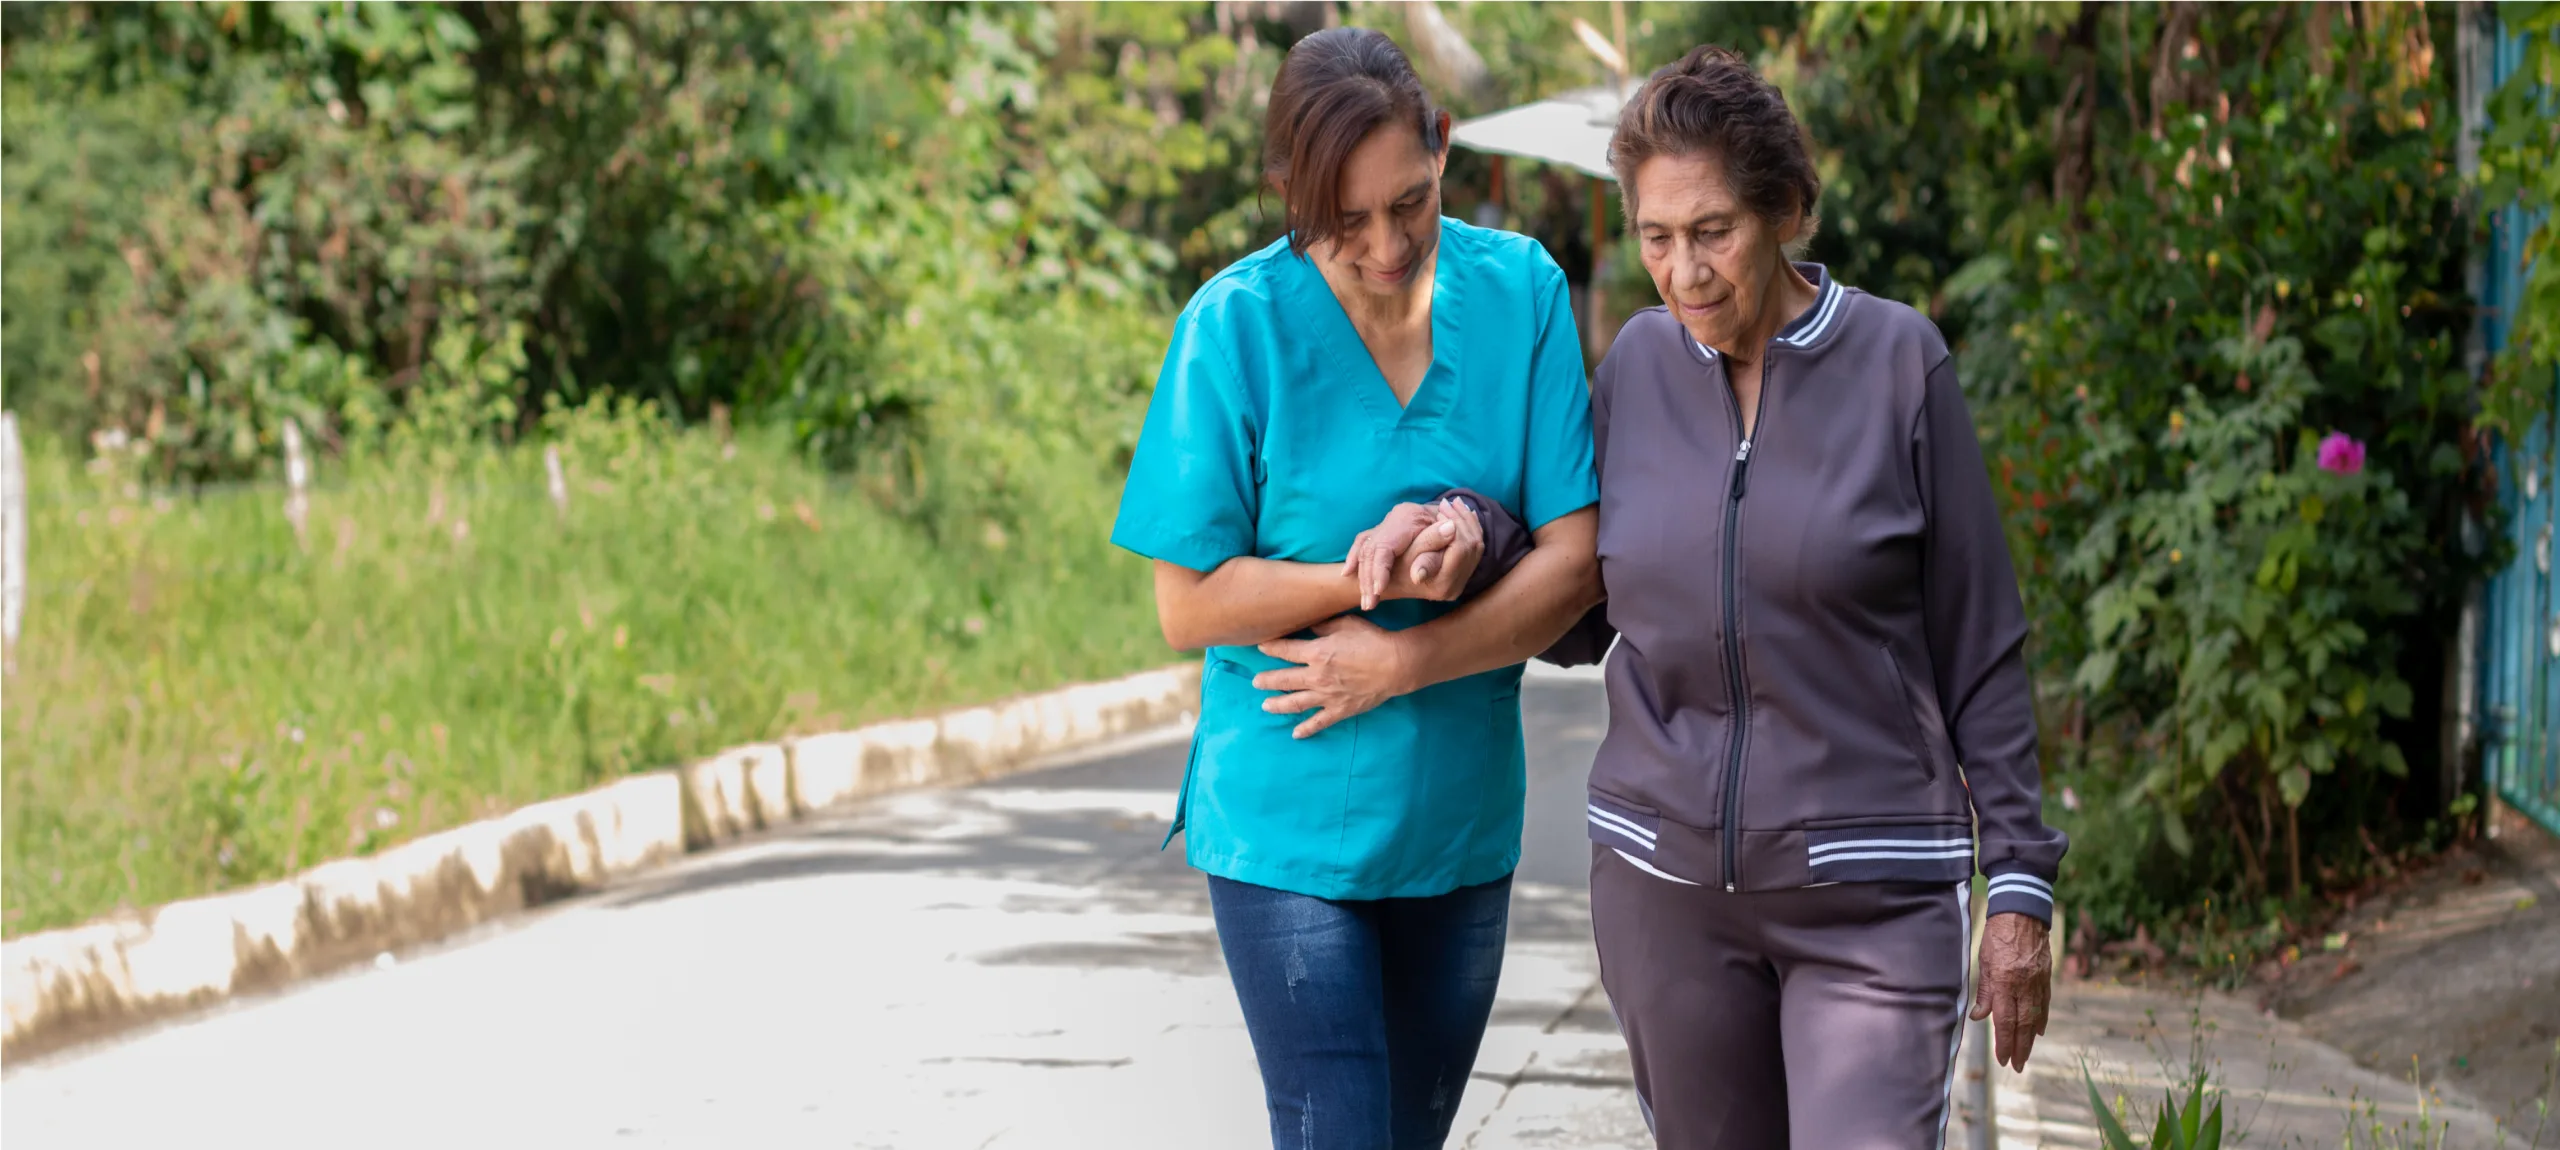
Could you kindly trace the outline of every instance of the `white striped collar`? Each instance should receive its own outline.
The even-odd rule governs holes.
[[[1791,331],[1780,333],[1775,342],[1799,349],[1809,347],[1821,339],[1835,323],[1846,293],[1837,282],[1817,267],[1820,289],[1815,304],[1791,325]]]
[[[1845,291],[1820,264],[1799,264],[1798,268],[1819,286],[1816,302],[1772,339],[1774,343],[1798,349],[1810,347],[1823,338],[1836,323],[1845,299]],[[1720,360],[1720,352],[1690,335],[1692,346],[1710,363]]]

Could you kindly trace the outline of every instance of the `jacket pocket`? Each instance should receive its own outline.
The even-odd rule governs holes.
[[[1650,804],[1631,801],[1623,798],[1611,790],[1596,783],[1590,783],[1585,786],[1589,796],[1593,799],[1621,808],[1625,811],[1643,815],[1649,817],[1659,817],[1661,812],[1658,808]]]
[[[1877,645],[1885,658],[1900,697],[1898,703],[1906,738],[1921,767],[1925,778],[1934,784],[1936,777],[1934,758],[1919,720],[1916,708],[1918,703],[1899,657],[1890,640],[1878,639]]]

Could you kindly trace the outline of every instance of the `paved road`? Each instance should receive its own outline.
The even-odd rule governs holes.
[[[691,858],[676,868],[427,953],[58,1059],[10,1067],[0,1092],[0,1138],[13,1150],[106,1146],[245,1145],[318,1148],[471,1145],[758,1147],[1248,1147],[1266,1141],[1253,1059],[1215,941],[1201,879],[1158,845],[1185,757],[1183,743],[1161,739],[973,788],[892,795],[777,837]],[[1586,861],[1579,785],[1604,716],[1595,684],[1563,680],[1527,688],[1534,799],[1501,1000],[1460,1124],[1476,1145],[1634,1145],[1643,1141],[1614,1024],[1596,989],[1582,899]]]
[[[1267,1144],[1257,1077],[1197,875],[1157,848],[1185,756],[1179,736],[1129,744],[972,788],[893,795],[763,841],[739,845],[421,954],[94,1048],[8,1068],[0,1083],[0,1138],[11,1150],[198,1145],[285,1148],[512,1146],[580,1147],[1241,1148]],[[1453,1147],[1644,1147],[1622,1043],[1598,986],[1588,934],[1581,782],[1606,717],[1596,682],[1534,677],[1524,691],[1532,796],[1500,998]],[[2003,1074],[2002,1145],[2092,1146],[2076,1067],[2085,1052],[2107,1077],[2144,1082],[2165,1021],[2189,1015],[2176,999],[2089,988],[2065,996],[2032,1084]],[[2238,1073],[2315,1111],[2342,1093],[2402,1099],[2408,1090],[2374,1076],[2281,1081],[2241,1064]],[[2344,1064],[2271,1030],[2268,1067]],[[2337,1144],[2334,1124],[2310,1138],[2279,1138],[2278,1107],[2253,1110],[2259,1145]]]

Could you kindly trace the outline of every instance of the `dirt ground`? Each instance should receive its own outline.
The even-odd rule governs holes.
[[[2416,1069],[2425,1080],[2461,1092],[2530,1142],[2538,1125],[2537,1103],[2552,1111],[2540,1143],[2560,1146],[2560,1093],[2554,1090],[2554,1070],[2560,1070],[2560,842],[2510,811],[2493,839],[2456,848],[2338,917],[2319,951],[2305,954],[2256,986],[2260,1003],[2373,1070],[2406,1078]]]

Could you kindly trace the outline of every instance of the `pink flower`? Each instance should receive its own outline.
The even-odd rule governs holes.
[[[2366,450],[2363,444],[2342,432],[2332,432],[2318,447],[2317,463],[2320,468],[2341,475],[2352,475],[2361,471],[2365,463]]]

